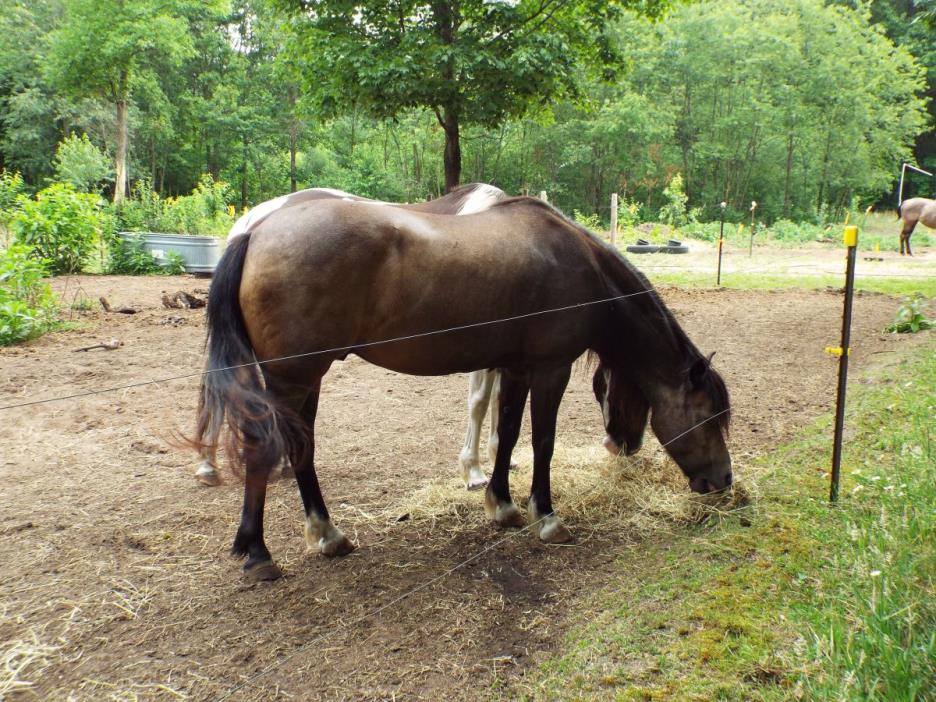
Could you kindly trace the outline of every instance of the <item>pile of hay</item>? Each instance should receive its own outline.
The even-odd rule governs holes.
[[[755,487],[750,477],[736,478],[734,488],[726,494],[704,496],[691,493],[686,479],[679,468],[656,443],[649,441],[636,456],[613,458],[600,446],[557,447],[552,461],[551,480],[554,508],[566,524],[597,531],[627,530],[644,534],[668,526],[698,523],[713,515],[722,514],[749,505],[755,493]],[[395,513],[381,515],[389,521],[408,519],[433,522],[444,529],[455,530],[486,520],[483,507],[483,491],[467,492],[459,479],[452,477],[433,482],[411,493]],[[510,473],[511,491],[517,504],[525,508],[532,475],[532,451],[527,448],[514,453],[520,468]]]

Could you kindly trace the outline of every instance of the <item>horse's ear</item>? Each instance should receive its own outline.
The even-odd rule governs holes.
[[[693,388],[699,387],[702,383],[709,369],[710,361],[711,356],[708,359],[703,357],[694,362],[689,371],[689,379]]]

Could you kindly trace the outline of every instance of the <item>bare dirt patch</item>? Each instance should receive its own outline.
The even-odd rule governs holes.
[[[662,536],[575,502],[582,467],[594,466],[594,480],[640,480],[643,468],[665,473],[658,483],[689,493],[676,468],[659,458],[658,444],[649,440],[638,463],[615,463],[603,457],[601,420],[585,370],[575,373],[561,411],[554,477],[557,507],[578,538],[572,547],[545,547],[526,534],[510,539],[446,576],[432,580],[505,536],[484,518],[480,493],[463,494],[456,477],[456,459],[464,434],[466,379],[404,377],[350,358],[326,376],[318,426],[319,475],[335,520],[360,546],[352,556],[333,561],[306,554],[301,534],[301,507],[293,484],[274,483],[267,498],[267,542],[287,576],[274,584],[247,585],[227,553],[239,515],[241,487],[230,476],[220,488],[201,488],[193,480],[194,456],[173,446],[172,437],[189,429],[193,420],[198,378],[192,377],[0,413],[0,593],[1,695],[25,699],[217,699],[278,663],[265,676],[236,691],[232,699],[471,699],[517,679],[528,666],[555,651],[579,605],[602,586],[617,557],[649,538],[687,539],[688,527],[672,521]],[[730,445],[742,478],[749,456],[764,453],[833,405],[836,363],[822,349],[837,342],[841,297],[830,292],[663,290],[663,295],[701,350],[712,351],[733,395],[735,417]],[[49,398],[197,372],[202,367],[203,310],[163,309],[160,295],[206,288],[207,282],[190,278],[80,278],[68,280],[68,301],[80,287],[87,298],[140,308],[136,315],[75,312],[78,329],[54,333],[23,347],[0,350],[0,405]],[[894,298],[861,294],[855,304],[853,364],[858,372],[886,352],[929,340],[881,335],[897,307]],[[419,497],[430,484],[435,508],[451,495],[451,508],[419,513]],[[644,496],[621,511],[653,504],[654,482],[635,489]],[[123,346],[77,353],[72,350],[114,338]],[[517,451],[521,465],[530,463],[528,428]],[[528,490],[522,471],[513,481],[516,498]],[[828,455],[816,455],[817,469],[828,463]]]

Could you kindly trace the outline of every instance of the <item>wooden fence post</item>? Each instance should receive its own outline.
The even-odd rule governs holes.
[[[610,241],[612,245],[615,245],[618,222],[618,193],[612,193],[611,196],[610,230]]]

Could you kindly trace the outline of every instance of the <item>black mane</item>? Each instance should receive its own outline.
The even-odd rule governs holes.
[[[517,196],[497,202],[491,208],[523,204],[541,209],[557,217],[567,225],[573,228],[590,243],[612,257],[633,281],[631,287],[635,290],[620,290],[624,293],[645,290],[649,292],[638,297],[651,303],[653,313],[658,315],[664,326],[670,333],[677,348],[687,357],[686,372],[694,365],[700,361],[706,364],[708,371],[701,376],[702,389],[712,402],[714,412],[718,414],[718,425],[726,432],[729,426],[731,414],[729,393],[722,377],[711,365],[709,359],[702,354],[688,336],[645,275],[640,271],[614,247],[555,207],[540,199],[528,196]]]

